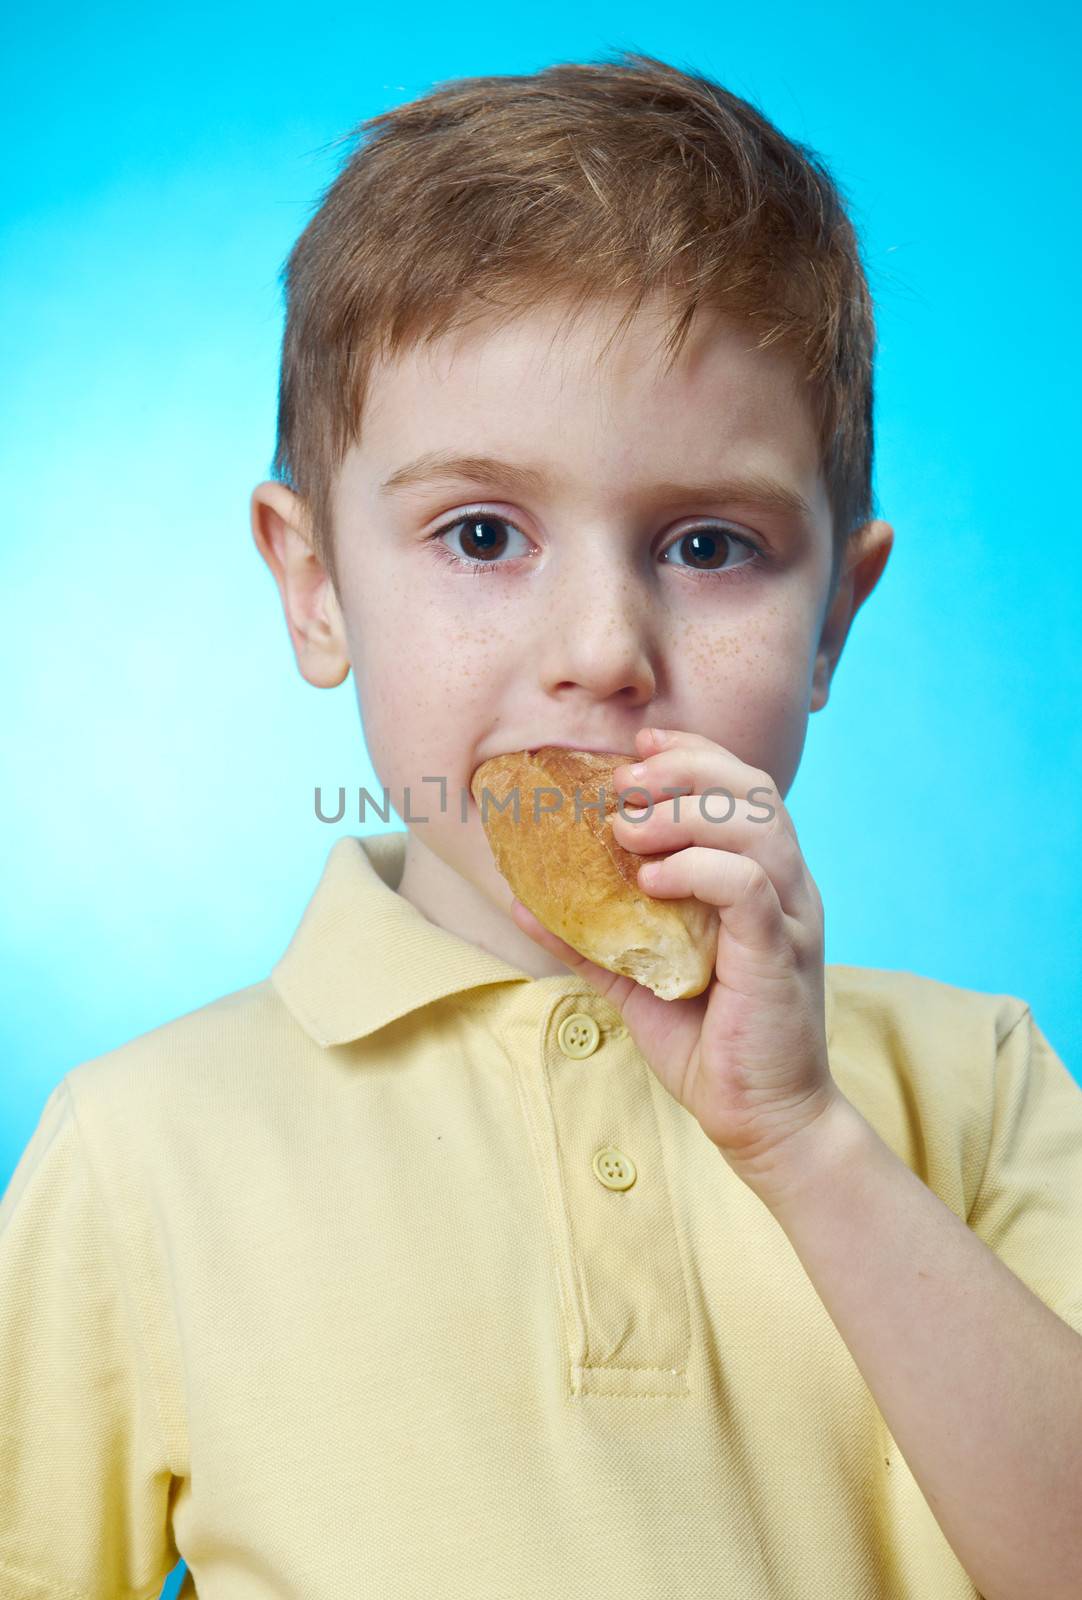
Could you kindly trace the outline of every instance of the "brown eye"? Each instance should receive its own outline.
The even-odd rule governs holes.
[[[500,554],[506,543],[506,537],[502,535],[500,519],[488,517],[471,517],[462,519],[460,526],[464,530],[461,541],[461,547],[468,556],[479,559],[487,559]]]
[[[748,551],[749,559],[753,560],[758,553],[751,542],[720,528],[703,528],[690,531],[680,536],[665,552],[666,560],[674,549],[687,553],[692,564],[691,570],[704,572],[730,570],[735,566],[747,565],[746,561],[733,563],[726,560],[738,545]]]
[[[474,512],[461,516],[437,529],[430,537],[442,543],[448,558],[462,565],[477,568],[502,564],[499,558],[506,552],[508,541],[505,530],[511,529],[525,541],[525,537],[507,518],[487,512]],[[446,536],[458,534],[458,550],[443,542]]]

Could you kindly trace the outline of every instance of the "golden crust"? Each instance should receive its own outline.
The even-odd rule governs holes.
[[[522,751],[498,755],[479,765],[470,784],[498,868],[518,898],[547,927],[579,952],[607,970],[630,976],[664,999],[690,998],[706,990],[714,971],[718,932],[718,911],[693,897],[664,901],[641,892],[636,875],[644,857],[619,845],[610,823],[619,798],[611,779],[614,769],[630,759],[626,753],[574,751],[548,745],[534,752]]]

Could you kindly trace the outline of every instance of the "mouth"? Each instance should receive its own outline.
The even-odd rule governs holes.
[[[546,739],[529,746],[519,745],[507,750],[493,753],[483,759],[474,769],[469,785],[470,805],[476,810],[478,804],[474,789],[477,774],[487,761],[495,759],[502,755],[509,756],[521,752],[533,758],[543,749],[557,749],[596,754],[612,758],[614,764],[625,764],[629,761],[636,759],[634,751],[634,739],[632,739],[632,750],[628,752],[619,748],[619,740],[616,744],[585,740]]]
[[[602,754],[625,754],[612,743],[601,744],[589,741],[577,741],[571,740],[549,739],[541,742],[535,746],[528,747],[526,753],[532,756],[537,754],[541,748],[558,748]]]

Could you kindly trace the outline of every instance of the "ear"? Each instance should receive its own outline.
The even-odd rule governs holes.
[[[814,669],[810,709],[813,713],[826,705],[833,675],[856,613],[876,585],[887,562],[893,543],[894,531],[891,525],[875,518],[852,533],[843,551],[841,568],[821,631]]]
[[[270,569],[278,587],[299,670],[307,682],[318,687],[334,687],[341,683],[350,670],[344,621],[332,580],[312,548],[305,505],[289,486],[270,480],[258,484],[251,494],[250,509],[251,529],[257,548]]]

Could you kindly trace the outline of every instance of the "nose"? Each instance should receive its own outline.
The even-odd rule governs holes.
[[[654,697],[657,685],[655,640],[649,595],[627,567],[612,561],[589,560],[572,562],[555,585],[539,634],[538,653],[541,686],[547,693],[566,698],[578,691],[598,700],[618,698],[629,706],[639,706]]]

